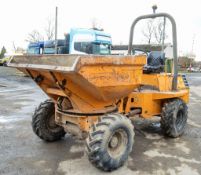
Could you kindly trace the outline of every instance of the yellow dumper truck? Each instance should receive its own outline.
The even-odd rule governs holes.
[[[179,137],[184,131],[187,120],[187,104],[189,100],[189,88],[185,76],[178,75],[177,66],[177,46],[176,25],[173,17],[166,13],[157,13],[138,17],[133,23],[130,32],[129,47],[127,56],[122,56],[108,55],[104,56],[98,55],[36,55],[30,56],[26,55],[13,57],[8,66],[14,67],[28,74],[36,83],[51,99],[41,103],[35,111],[32,120],[33,131],[37,136],[46,141],[55,141],[63,137],[65,133],[69,133],[78,137],[86,140],[86,151],[90,162],[96,167],[105,171],[111,171],[116,169],[124,164],[132,150],[134,139],[134,127],[129,118],[136,115],[147,119],[156,116],[161,117],[161,126],[165,134],[171,137]],[[154,56],[149,60],[146,55],[131,55],[134,34],[133,33],[136,23],[142,19],[157,17],[164,17],[169,19],[172,24],[173,38],[174,63],[173,67],[174,69],[173,73],[164,73],[161,69],[161,64],[154,65],[155,60]]]

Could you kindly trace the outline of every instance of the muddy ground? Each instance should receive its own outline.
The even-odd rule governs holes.
[[[32,132],[31,124],[31,117],[35,109],[40,102],[44,101],[47,97],[28,77],[24,77],[14,69],[0,67],[0,175],[49,175],[60,174],[58,175],[69,174],[77,175],[102,174],[107,174],[93,167],[88,161],[87,157],[84,152],[84,141],[75,140],[68,135],[60,141],[53,143],[47,143],[41,140]],[[133,150],[126,164],[121,168],[111,173],[119,175],[126,174],[141,174],[174,174],[201,174],[201,73],[187,74],[191,88],[189,110],[189,118],[187,128],[185,133],[182,137],[175,139],[171,139],[163,136],[158,121],[139,121],[135,122],[135,128],[136,135]]]

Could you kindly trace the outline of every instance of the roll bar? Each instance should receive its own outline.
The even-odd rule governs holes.
[[[153,13],[155,14],[151,14],[140,16],[134,20],[131,26],[130,31],[129,41],[128,50],[128,55],[131,55],[132,49],[133,40],[134,34],[134,29],[138,21],[145,19],[161,17],[167,17],[170,21],[172,25],[172,31],[173,45],[173,49],[174,65],[174,72],[172,86],[172,90],[177,90],[177,81],[178,71],[177,67],[178,63],[177,58],[177,38],[176,23],[173,17],[170,15],[166,13]]]

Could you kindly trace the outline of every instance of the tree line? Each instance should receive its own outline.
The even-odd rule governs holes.
[[[47,19],[46,24],[43,31],[39,31],[35,29],[34,30],[30,32],[25,40],[25,41],[30,42],[37,42],[47,40],[51,40],[53,39],[55,34],[55,30],[54,19],[50,17],[48,18]]]
[[[142,33],[143,35],[147,44],[152,44],[150,43],[154,42],[158,44],[162,44],[163,37],[164,21],[163,19],[153,20],[155,19],[149,19],[144,27],[143,26]],[[166,33],[164,36],[164,40],[168,38],[168,36]]]
[[[6,48],[3,46],[0,53],[0,59],[4,58],[6,52]]]

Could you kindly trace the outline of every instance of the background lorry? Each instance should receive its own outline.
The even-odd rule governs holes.
[[[106,55],[111,53],[111,46],[112,44],[111,35],[99,30],[95,29],[90,29],[72,28],[69,33],[65,35],[65,39],[60,39],[56,41],[55,40],[43,41],[29,44],[27,51],[28,54],[56,54],[54,53],[61,54],[95,54]],[[55,47],[57,41],[57,51],[55,51]]]
[[[44,41],[44,45],[43,54],[55,54],[55,43],[56,43],[55,40],[51,40],[47,41]],[[62,39],[58,39],[57,42],[57,51],[56,53],[59,54],[68,54],[68,50],[69,50],[67,47],[66,40]]]
[[[44,41],[38,41],[40,42],[35,42],[29,43],[27,50],[27,54],[33,55],[38,54],[43,54],[44,45]]]

